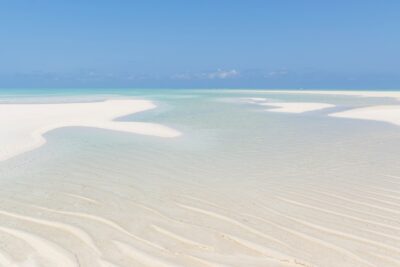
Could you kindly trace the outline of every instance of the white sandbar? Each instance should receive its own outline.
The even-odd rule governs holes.
[[[334,117],[353,119],[373,120],[385,122],[397,125],[400,125],[400,102],[399,105],[378,105],[360,108],[351,109],[346,111],[329,114],[329,116]],[[339,91],[341,90],[333,91],[311,90],[257,90],[254,92],[273,93],[298,94],[309,94],[332,95],[340,95],[349,96],[368,97],[391,98],[400,101],[400,91]],[[288,112],[284,110],[290,110],[289,106],[285,105],[281,105],[280,108],[270,111],[275,111]],[[307,107],[306,103],[301,103],[306,110]],[[261,105],[267,105],[266,103],[256,102]],[[281,103],[268,103],[268,105],[278,104]],[[293,105],[293,110],[297,109],[296,105]],[[302,106],[300,105],[298,110],[302,110]],[[309,106],[311,109],[312,105]]]
[[[270,102],[267,98],[255,97],[250,97],[241,99],[247,103],[254,104],[263,106],[272,107],[268,111],[276,112],[295,113],[300,113],[314,111],[333,107],[336,105],[324,103],[299,102]]]
[[[400,105],[382,105],[378,106],[374,106],[362,108],[358,108],[345,111],[331,114],[328,116],[343,118],[357,119],[372,120],[381,121],[397,125],[400,125]]]
[[[329,114],[329,116],[342,118],[355,119],[372,120],[385,122],[397,125],[400,125],[400,102],[399,105],[379,105],[353,109],[335,113]],[[368,97],[391,98],[400,100],[400,92],[396,91],[320,91],[322,90],[316,91],[309,90],[305,91],[294,91],[286,90],[284,91],[278,91],[283,93],[304,94],[311,94],[334,95],[356,96],[363,97]],[[279,92],[277,91],[265,91],[268,92]]]
[[[298,113],[308,112],[313,111],[334,107],[334,105],[325,103],[315,103],[290,102],[286,102],[282,103],[263,103],[259,105],[267,106],[271,106],[276,108],[270,109],[267,111],[277,112]]]
[[[104,102],[84,103],[40,104],[0,104],[0,161],[5,160],[43,145],[46,141],[43,135],[52,130],[63,127],[92,127],[133,133],[167,138],[176,137],[180,135],[178,131],[162,125],[153,123],[137,122],[131,122],[113,121],[119,117],[151,109],[157,106],[150,101],[144,100],[109,100]]]
[[[309,94],[332,95],[340,95],[351,96],[370,97],[393,98],[400,100],[400,91],[357,91],[331,90],[327,91],[321,90],[252,90],[252,92],[267,93],[274,93],[281,94],[279,93],[290,94]],[[236,92],[234,93],[240,92],[245,93],[249,93],[249,90],[238,90],[233,92]]]
[[[391,124],[400,125],[400,102],[399,105],[379,105],[353,109],[335,113],[329,114],[329,116],[342,118],[355,119],[372,120],[386,122]],[[336,95],[356,96],[365,97],[369,97],[392,98],[400,101],[400,92],[390,91],[281,91],[287,93],[313,94]]]

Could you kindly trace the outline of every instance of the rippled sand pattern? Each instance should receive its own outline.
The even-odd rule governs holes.
[[[319,113],[299,115],[270,113],[247,105],[219,102],[219,96],[209,96],[189,101],[184,98],[170,102],[174,109],[165,110],[165,115],[148,114],[147,120],[153,116],[157,122],[179,128],[185,135],[174,140],[89,129],[61,129],[47,135],[48,143],[40,149],[0,164],[0,266],[123,267],[175,267],[179,266],[208,267],[289,266],[305,267],[318,266],[381,267],[400,266],[400,169],[397,165],[400,130],[396,127],[374,122],[345,120],[329,117]],[[189,115],[181,113],[190,107],[194,110]]]

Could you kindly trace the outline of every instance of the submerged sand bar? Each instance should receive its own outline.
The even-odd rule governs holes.
[[[162,125],[153,123],[137,122],[113,121],[119,117],[156,108],[156,106],[153,102],[145,100],[108,100],[103,102],[83,103],[41,104],[4,104],[0,105],[0,161],[5,160],[43,145],[46,141],[43,135],[51,130],[64,127],[92,127],[133,133],[167,138],[176,137],[180,135],[178,131]]]
[[[371,120],[384,122],[400,126],[400,103],[397,105],[377,105],[359,108],[352,109],[340,112],[329,114],[329,116],[334,117],[352,119]],[[355,96],[362,97],[369,97],[390,98],[397,99],[395,100],[400,101],[400,92],[390,91],[313,91],[307,90],[309,91],[280,91],[286,93],[310,94],[335,95]],[[277,92],[275,91],[267,91],[270,92]]]
[[[334,105],[325,103],[308,103],[296,102],[292,103],[288,102],[282,103],[270,103],[266,102],[268,103],[263,103],[259,105],[274,107],[273,108],[268,110],[268,111],[277,112],[298,113],[308,112],[313,111],[322,110],[322,109],[334,107]]]
[[[165,102],[180,107],[165,115],[166,119],[180,122],[188,129],[192,129],[183,142],[158,142],[159,138],[149,138],[145,144],[118,142],[119,134],[107,136],[107,144],[91,145],[82,153],[68,153],[49,160],[55,150],[41,152],[34,161],[21,157],[0,166],[0,266],[13,267],[267,267],[400,267],[400,173],[397,149],[400,145],[398,129],[380,124],[341,123],[328,117],[328,113],[351,112],[381,101],[347,101],[345,106],[326,99],[339,107],[312,114],[302,113],[307,108],[324,107],[313,97],[302,97],[291,103],[291,114],[285,99],[277,101],[267,94],[238,101],[261,106],[254,110],[250,105],[220,104],[221,94],[199,94],[193,101],[181,103],[175,100],[176,91],[166,91]],[[0,105],[0,149],[9,141],[13,150],[24,140],[31,146],[35,136],[44,141],[42,133],[60,125],[82,125],[171,137],[179,135],[175,130],[160,125],[113,121],[116,117],[154,108],[153,102],[134,100],[114,100],[105,102],[81,104]],[[268,103],[286,107],[285,113],[274,113]],[[85,141],[86,137],[77,136],[78,144]],[[69,144],[58,144],[61,151]],[[388,103],[397,107],[393,100]],[[369,110],[358,110],[363,114]]]
[[[400,126],[400,103],[397,105],[377,105],[351,109],[339,112],[329,114],[329,116],[334,117],[350,119],[356,119],[380,121]],[[339,95],[361,97],[394,98],[393,99],[400,101],[400,91],[333,91],[311,90],[255,90],[252,92],[269,93],[300,94],[314,95]],[[328,105],[330,104],[318,103],[263,103],[261,98],[247,98],[251,101],[261,105],[276,106],[279,108],[270,110],[271,111],[299,113],[329,107],[323,105]]]
[[[351,90],[353,91],[335,90],[252,90],[252,92],[267,93],[273,93],[282,94],[280,93],[289,94],[303,94],[310,95],[308,94],[331,95],[340,95],[349,96],[370,97],[393,98],[400,100],[400,91],[359,91]],[[233,92],[238,93],[236,92],[248,93],[248,90],[236,90]]]
[[[266,98],[255,97],[246,98],[242,99],[244,102],[269,107],[268,111],[274,112],[293,113],[301,113],[315,111],[335,107],[335,105],[326,103],[303,102],[271,102]]]
[[[358,108],[345,111],[329,114],[329,116],[341,118],[357,119],[370,120],[380,121],[398,125],[400,126],[400,105],[382,105],[378,106],[374,106],[362,108]]]

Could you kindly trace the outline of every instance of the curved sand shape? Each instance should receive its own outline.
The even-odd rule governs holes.
[[[344,90],[289,90],[251,90],[252,92],[259,93],[265,93],[288,94],[300,94],[333,95],[355,96],[360,97],[373,97],[388,98],[392,98],[400,100],[400,91],[366,91]],[[249,90],[235,90],[234,93],[249,93]]]
[[[112,121],[116,118],[130,114],[152,109],[156,107],[151,101],[143,100],[109,100],[104,102],[86,103],[40,104],[0,104],[0,161],[5,160],[43,145],[46,141],[43,135],[48,132],[57,128],[66,127],[92,127],[133,133],[168,138],[176,137],[180,135],[178,131],[162,125],[153,123],[137,122],[128,122]]]
[[[269,102],[267,98],[255,97],[251,97],[249,98],[244,98],[243,100],[248,103],[255,104],[263,106],[271,107],[272,108],[267,110],[273,112],[297,113],[302,113],[306,112],[315,111],[328,108],[335,107],[335,105],[326,103],[301,102]]]
[[[355,119],[370,120],[380,121],[389,123],[397,125],[400,125],[400,105],[381,105],[379,106],[374,106],[362,108],[358,108],[335,113],[329,115],[329,116],[343,118]]]
[[[351,109],[349,110],[329,114],[328,116],[341,118],[356,119],[380,121],[396,125],[400,125],[400,105],[377,105],[367,107]],[[337,91],[305,90],[257,90],[254,92],[273,93],[298,94],[335,95],[339,95],[361,97],[392,98],[400,101],[400,92],[392,91]],[[335,105],[320,103],[267,103],[265,98],[252,97],[254,98],[244,98],[250,103],[266,106],[276,106],[277,108],[268,111],[281,112],[300,113],[332,107]]]
[[[35,250],[35,258],[44,258],[49,263],[53,266],[68,267],[79,267],[79,264],[74,257],[73,254],[56,244],[44,238],[25,231],[4,227],[0,226],[0,231],[8,234],[25,242]],[[37,266],[36,261],[32,266]]]
[[[301,113],[320,110],[323,109],[334,107],[335,105],[324,103],[313,103],[289,102],[286,102],[282,103],[265,103],[259,104],[265,106],[271,106],[275,108],[269,110],[267,111],[278,112],[297,113]]]

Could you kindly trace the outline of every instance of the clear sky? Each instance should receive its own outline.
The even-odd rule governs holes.
[[[124,87],[185,88],[339,88],[400,89],[400,1],[396,0],[238,0],[144,0],[140,1],[130,0],[69,0],[5,0],[0,2],[0,87]]]

